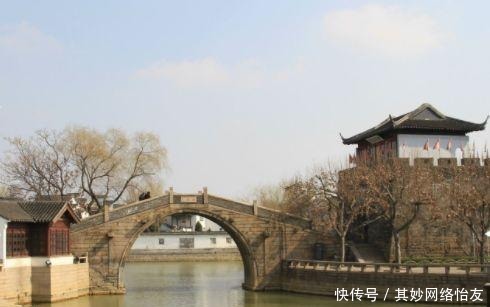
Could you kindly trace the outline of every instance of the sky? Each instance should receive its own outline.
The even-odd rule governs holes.
[[[447,115],[475,122],[483,122],[490,110],[490,25],[488,21],[489,1],[236,1],[0,1],[0,139],[0,153],[8,149],[5,137],[32,135],[38,129],[61,129],[68,125],[83,125],[99,129],[120,128],[129,132],[154,131],[168,151],[170,168],[164,175],[165,184],[178,192],[195,192],[207,186],[210,193],[230,197],[241,197],[256,186],[271,184],[303,172],[318,164],[344,161],[355,148],[341,144],[339,133],[349,137],[377,124],[390,115],[400,115],[428,102]],[[490,140],[490,131],[469,134],[480,149]]]

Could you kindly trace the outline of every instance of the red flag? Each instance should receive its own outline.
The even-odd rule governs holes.
[[[424,145],[423,150],[424,150],[428,151],[429,149],[429,139],[427,139],[426,143]]]
[[[434,145],[433,149],[435,150],[439,150],[440,148],[440,139],[437,139],[437,141]]]
[[[446,150],[447,149],[449,152],[452,148],[452,142],[451,137],[448,142]]]

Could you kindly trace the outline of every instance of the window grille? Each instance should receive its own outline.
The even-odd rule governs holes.
[[[69,236],[69,230],[65,229],[51,229],[50,232],[50,255],[62,255],[69,254],[69,244],[68,240]]]
[[[7,228],[7,257],[19,257],[28,255],[27,242],[27,230],[18,228]]]

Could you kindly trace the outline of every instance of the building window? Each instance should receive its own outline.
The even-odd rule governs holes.
[[[226,243],[231,244],[232,243],[232,239],[230,237],[226,237]]]
[[[160,245],[164,245],[165,241],[165,239],[163,238],[159,238],[159,242],[158,240],[159,244]]]
[[[179,248],[194,248],[194,238],[180,238],[179,241]]]
[[[7,228],[7,257],[19,257],[28,255],[27,244],[27,230],[20,228]]]
[[[51,256],[56,255],[64,255],[69,254],[69,240],[68,242],[69,234],[69,230],[67,229],[51,229],[49,230],[50,236],[50,254]]]
[[[216,238],[210,238],[211,244],[216,244]]]

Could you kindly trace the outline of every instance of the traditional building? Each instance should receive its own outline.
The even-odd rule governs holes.
[[[17,304],[25,304],[41,302],[52,302],[87,295],[89,290],[89,268],[85,257],[74,257],[70,250],[70,224],[79,223],[79,219],[68,202],[62,201],[25,201],[9,198],[0,198],[0,299]]]
[[[394,117],[390,115],[384,121],[372,128],[348,138],[341,137],[344,144],[348,145],[357,144],[356,159],[374,159],[382,157],[389,157],[410,158],[411,164],[415,158],[456,158],[476,157],[475,149],[470,146],[467,133],[484,130],[488,117],[483,123],[474,123],[451,117],[445,115],[429,104],[422,104],[417,109],[399,116]]]
[[[70,245],[69,232],[71,223],[78,223],[79,219],[69,204],[64,202],[48,201],[21,201],[14,199],[0,199],[0,229],[2,233],[0,236],[0,260],[6,265],[10,259],[26,258],[31,257],[42,257],[63,256],[70,255],[69,243]]]

